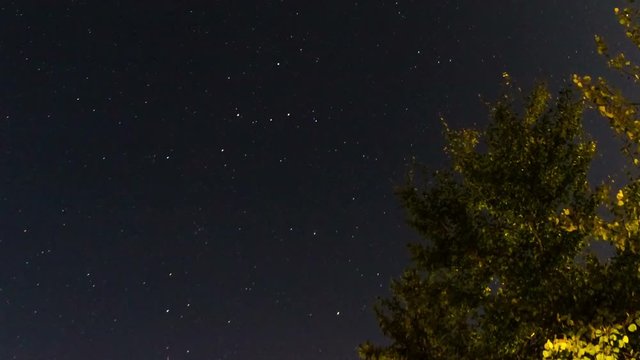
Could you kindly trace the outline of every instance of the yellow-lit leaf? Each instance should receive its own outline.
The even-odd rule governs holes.
[[[552,350],[553,348],[553,343],[549,340],[548,339],[544,346],[544,349],[547,350]]]
[[[612,112],[608,111],[606,107],[604,105],[600,105],[599,107],[598,105],[598,109],[602,115],[608,118],[613,118],[614,116],[614,114]]]
[[[622,190],[619,190],[616,196],[617,200],[617,205],[620,206],[624,205],[624,192],[623,194]]]

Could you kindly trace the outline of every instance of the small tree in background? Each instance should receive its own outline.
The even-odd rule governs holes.
[[[640,210],[640,180],[634,170],[640,163],[640,122],[636,106],[603,79],[574,75],[573,81],[582,96],[578,100],[566,89],[554,101],[544,86],[537,86],[525,101],[520,114],[515,111],[513,92],[508,92],[491,110],[491,123],[485,131],[467,129],[451,130],[445,124],[446,150],[452,160],[448,168],[425,175],[416,167],[410,173],[408,183],[397,192],[408,215],[408,221],[425,239],[424,243],[410,244],[411,263],[400,278],[392,281],[392,297],[378,301],[376,312],[383,333],[392,340],[390,346],[360,345],[359,354],[362,359],[412,360],[417,359],[569,359],[573,358],[596,359],[640,358]],[[582,130],[582,112],[584,105],[593,107],[609,120],[611,127],[624,141],[623,153],[630,159],[627,183],[619,188],[608,182],[597,186],[588,183],[587,176],[597,146]],[[640,82],[640,67],[632,63],[624,54],[610,55],[603,39],[596,36],[598,51],[606,57],[611,67],[621,71],[635,82]],[[639,11],[632,8],[614,9],[629,38],[640,48]],[[615,249],[615,256],[602,263],[588,250],[593,241],[606,241]]]

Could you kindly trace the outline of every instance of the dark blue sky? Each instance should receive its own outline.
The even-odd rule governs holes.
[[[355,359],[355,346],[366,339],[382,341],[371,307],[376,297],[387,294],[389,282],[406,264],[405,243],[418,239],[406,225],[391,188],[402,183],[406,166],[413,155],[433,168],[444,164],[439,116],[443,116],[454,126],[483,126],[489,115],[478,94],[488,100],[495,99],[504,70],[527,90],[535,79],[548,81],[556,92],[572,73],[608,74],[603,60],[594,52],[593,33],[604,34],[614,46],[624,39],[612,13],[613,1],[334,1],[310,2],[280,1],[151,2],[23,1],[0,4],[0,347],[1,359],[280,359]],[[588,127],[599,139],[607,127],[592,115]],[[600,176],[616,163],[600,159],[594,175]],[[604,141],[603,150],[615,149],[615,143]]]

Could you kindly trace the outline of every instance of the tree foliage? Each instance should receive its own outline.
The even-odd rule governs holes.
[[[520,107],[518,96],[510,90],[491,108],[491,123],[486,130],[450,129],[445,123],[446,149],[451,161],[449,167],[429,174],[417,165],[409,174],[407,183],[397,191],[410,225],[424,237],[425,242],[410,244],[411,262],[400,278],[392,281],[392,297],[378,301],[376,312],[382,332],[392,340],[389,346],[377,346],[367,342],[358,347],[360,358],[368,360],[460,359],[600,359],[639,358],[640,343],[640,179],[634,169],[640,166],[640,124],[636,106],[604,79],[581,75],[572,75],[579,96],[566,89],[554,98],[543,85],[536,86]],[[584,106],[593,107],[608,120],[612,128],[624,141],[623,153],[629,158],[628,180],[621,187],[611,182],[589,184],[587,174],[597,147],[581,127]],[[640,69],[623,54],[610,55],[604,39],[596,37],[597,50],[607,58],[608,65],[640,83]],[[640,48],[639,11],[633,7],[614,10],[629,39]],[[608,242],[616,254],[606,261],[599,261],[589,248],[594,241]]]

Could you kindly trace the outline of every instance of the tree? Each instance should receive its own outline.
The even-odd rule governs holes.
[[[640,203],[640,181],[636,169],[640,164],[640,124],[636,105],[601,78],[574,75],[572,79],[581,97],[572,96],[572,90],[564,90],[553,100],[545,86],[537,86],[524,101],[522,115],[516,112],[517,97],[511,89],[491,108],[491,123],[486,130],[452,130],[444,123],[450,167],[428,174],[422,166],[414,166],[405,185],[396,190],[410,223],[426,240],[421,243],[410,244],[411,262],[400,278],[392,281],[390,298],[380,300],[375,309],[382,332],[393,341],[387,346],[376,346],[368,342],[358,348],[360,357],[367,360],[584,358],[589,359],[637,358],[640,350]],[[625,141],[622,153],[630,159],[625,184],[621,187],[610,181],[595,186],[586,179],[597,145],[582,130],[582,113],[585,106],[596,108],[610,123],[612,129]],[[640,67],[633,64],[621,53],[611,57],[603,39],[596,36],[597,50],[607,58],[610,66],[621,71],[636,82],[640,81]],[[640,47],[639,11],[627,8],[614,10],[632,43]],[[616,251],[614,256],[603,263],[589,250],[593,241],[606,241]]]
[[[392,297],[381,301],[376,310],[382,331],[394,341],[389,347],[375,347],[367,343],[359,348],[363,359],[430,359],[527,358],[539,354],[546,340],[554,334],[563,332],[557,316],[573,309],[581,310],[571,318],[590,320],[594,316],[591,299],[587,296],[590,272],[601,272],[597,260],[583,252],[587,245],[586,229],[578,228],[580,219],[593,219],[602,192],[592,191],[587,185],[586,176],[596,145],[587,139],[581,128],[582,103],[573,99],[568,91],[563,92],[551,108],[549,92],[540,85],[530,94],[523,116],[518,116],[513,110],[513,95],[507,95],[492,108],[492,125],[484,132],[467,129],[455,131],[445,126],[448,153],[451,157],[451,167],[427,176],[424,184],[412,174],[406,185],[397,192],[408,214],[409,223],[429,241],[423,244],[410,244],[412,263],[402,276],[392,283]],[[577,265],[575,258],[582,254],[585,264]]]

